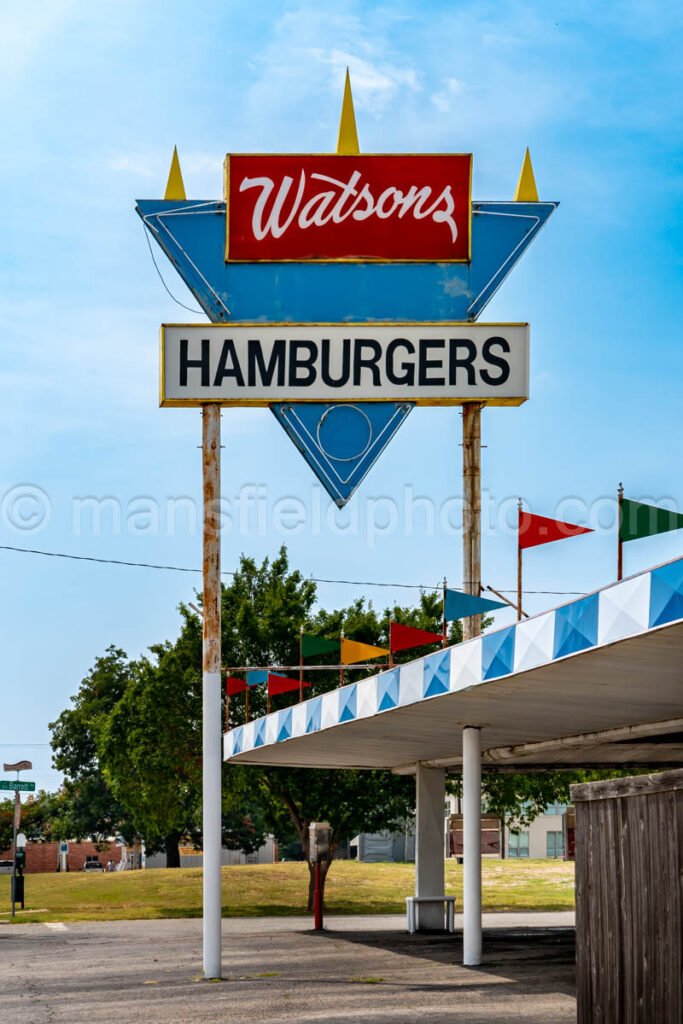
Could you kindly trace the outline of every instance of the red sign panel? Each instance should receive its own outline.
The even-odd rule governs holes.
[[[427,262],[462,262],[470,259],[471,155],[275,155],[229,155],[226,159],[226,187],[227,215],[226,262],[342,261]]]

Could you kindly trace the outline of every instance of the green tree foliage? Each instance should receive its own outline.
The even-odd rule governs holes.
[[[56,828],[70,838],[89,834],[103,839],[116,832],[142,835],[149,851],[165,848],[169,865],[179,863],[178,844],[182,840],[201,846],[201,619],[183,605],[178,639],[151,647],[147,656],[131,662],[122,651],[112,647],[97,661],[68,708],[52,726],[56,766],[68,776]],[[306,856],[310,822],[326,820],[331,824],[333,849],[359,832],[402,829],[414,811],[414,780],[387,772],[271,768],[223,765],[223,843],[232,849],[256,850],[269,830],[285,845],[296,836]],[[378,610],[362,598],[343,609],[327,610],[316,607],[316,585],[291,568],[284,547],[271,562],[242,557],[231,582],[222,592],[223,666],[298,666],[300,630],[338,640],[342,629],[348,638],[387,647],[391,621],[440,632],[442,613],[440,593],[420,593],[415,604]],[[484,777],[490,810],[524,826],[549,803],[566,797],[567,773],[541,773],[537,776],[490,774]],[[340,684],[339,670],[304,671],[312,697]],[[224,706],[225,723],[231,728],[246,721],[248,700],[241,694]],[[264,714],[269,704],[263,685],[249,691],[249,718]],[[272,708],[286,707],[298,700],[298,692],[273,697]],[[434,649],[429,647],[399,653],[396,662],[406,661]],[[346,666],[344,681],[362,678],[368,670]],[[460,623],[450,624],[449,642],[461,640]],[[332,665],[338,660],[334,654],[315,661]],[[313,872],[311,868],[309,898],[311,903]]]
[[[60,838],[79,839],[90,838],[100,844],[114,834],[121,834],[127,839],[132,839],[135,830],[122,804],[118,802],[102,773],[98,753],[98,737],[102,724],[124,695],[131,676],[131,666],[124,651],[111,646],[95,663],[88,675],[82,681],[78,692],[71,700],[71,707],[64,710],[56,721],[51,724],[54,767],[65,774],[64,797],[57,820]]]

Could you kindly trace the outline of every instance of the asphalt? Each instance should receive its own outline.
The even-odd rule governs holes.
[[[527,1024],[559,1024],[575,1020],[574,975],[574,933],[571,914],[485,915],[484,964],[476,969],[461,967],[461,935],[406,934],[404,917],[330,917],[322,934],[310,930],[310,918],[226,919],[223,923],[223,981],[209,983],[201,979],[201,920],[178,920],[17,925],[0,927],[0,1023],[5,1024],[186,1024],[413,1024],[438,1024],[523,1021]]]

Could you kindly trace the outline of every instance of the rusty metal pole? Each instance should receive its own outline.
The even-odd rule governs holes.
[[[203,956],[204,978],[218,980],[221,976],[221,927],[222,909],[221,886],[221,798],[222,794],[221,709],[221,588],[220,565],[220,424],[221,408],[218,404],[203,405],[202,434],[203,505],[203,800]]]
[[[465,593],[479,597],[481,589],[481,417],[482,403],[470,402],[463,405],[462,417],[463,423],[463,586]],[[479,615],[463,619],[463,639],[467,640],[479,635],[481,630]]]

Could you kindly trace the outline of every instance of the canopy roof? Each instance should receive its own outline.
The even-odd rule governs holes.
[[[331,768],[385,768],[412,772],[417,762],[458,767],[462,753],[462,726],[480,726],[484,762],[502,768],[608,765],[623,766],[659,766],[683,764],[683,559],[678,559],[610,586],[558,608],[273,713],[225,734],[224,759],[240,763]]]

